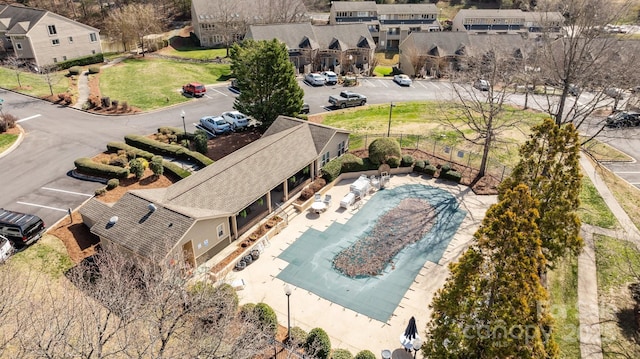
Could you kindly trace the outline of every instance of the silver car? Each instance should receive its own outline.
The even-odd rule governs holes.
[[[412,80],[407,75],[403,74],[397,74],[399,75],[394,75],[393,81],[402,86],[411,86],[412,82]]]
[[[222,118],[230,124],[234,130],[237,129],[243,129],[249,125],[249,117],[246,115],[238,111],[228,111],[221,114]]]
[[[313,86],[322,86],[326,83],[325,77],[318,73],[309,73],[305,75],[305,81],[309,84]]]
[[[222,134],[228,133],[232,131],[231,125],[224,119],[220,116],[207,116],[200,119],[200,125],[209,131],[217,135]]]

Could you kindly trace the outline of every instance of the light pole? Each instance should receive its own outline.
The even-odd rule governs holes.
[[[390,137],[390,130],[392,114],[392,110],[395,106],[392,101],[390,104],[389,118],[388,125],[388,130],[387,137]]]
[[[187,148],[189,148],[189,143],[187,135],[185,119],[185,114],[184,110],[182,110],[180,116],[181,114],[182,122],[183,122],[184,136],[185,139],[187,144]]]
[[[414,359],[416,359],[417,352],[421,349],[422,344],[423,344],[421,339],[418,337],[417,336],[414,340],[412,345],[414,350]]]
[[[290,321],[290,296],[292,292],[291,288],[287,283],[284,288],[285,293],[287,297],[287,334],[286,341],[289,342],[290,338],[290,332],[291,328]]]

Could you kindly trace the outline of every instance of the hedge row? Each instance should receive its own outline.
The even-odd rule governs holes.
[[[55,64],[55,68],[58,70],[63,70],[68,69],[74,66],[82,66],[95,64],[104,62],[104,57],[102,53],[94,55],[73,59]]]
[[[166,161],[163,161],[162,163],[164,167],[165,171],[171,172],[172,173],[180,178],[184,178],[188,177],[191,173],[180,166],[174,163]]]
[[[137,157],[141,157],[146,159],[150,161],[155,154],[140,149],[126,144],[122,142],[110,142],[106,145],[109,152],[117,153],[118,151],[123,150],[128,154],[131,153]]]
[[[98,163],[89,158],[79,158],[74,161],[76,167],[79,172],[91,175],[98,175],[113,178],[127,178],[129,175],[129,169],[117,166],[113,166],[105,164]]]
[[[129,145],[157,154],[171,156],[173,157],[196,162],[204,167],[214,162],[204,155],[197,152],[191,151],[179,145],[168,144],[153,140],[144,136],[136,135],[127,135],[125,138],[125,142]]]

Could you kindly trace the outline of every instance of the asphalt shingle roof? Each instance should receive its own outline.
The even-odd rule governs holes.
[[[19,6],[6,6],[0,13],[0,30],[7,30],[7,35],[24,35],[46,14],[45,10],[36,9]]]
[[[277,39],[284,43],[290,49],[300,48],[305,39],[309,40],[313,48],[328,49],[336,40],[339,44],[339,49],[343,51],[360,47],[375,48],[375,43],[366,25],[360,24],[312,25],[308,23],[291,23],[287,24],[261,25],[250,25],[247,37],[256,40],[266,40]]]
[[[377,11],[377,6],[375,1],[335,1],[331,3],[332,10],[339,11]]]
[[[386,15],[403,14],[413,14],[438,13],[438,7],[434,4],[377,4],[377,10],[379,15],[388,14]]]

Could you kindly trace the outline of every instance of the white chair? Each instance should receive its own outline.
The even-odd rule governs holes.
[[[324,202],[327,206],[328,208],[331,204],[331,195],[327,194],[326,193],[324,200]]]
[[[314,201],[317,202],[318,202],[322,201],[322,197],[321,194],[317,193],[314,195],[315,197]]]

